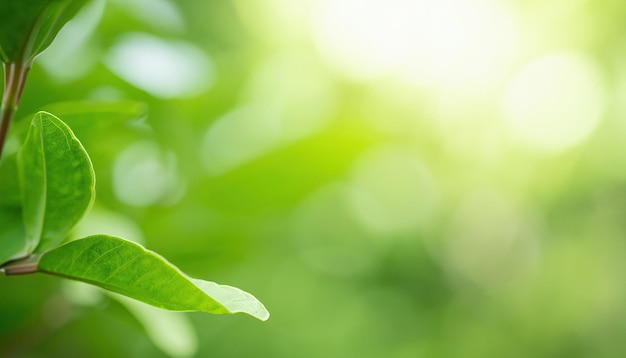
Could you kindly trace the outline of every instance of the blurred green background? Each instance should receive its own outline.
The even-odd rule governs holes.
[[[70,123],[93,158],[97,179],[97,204],[75,234],[108,233],[143,242],[192,276],[236,286],[255,294],[273,314],[265,324],[242,315],[169,314],[49,276],[0,277],[0,357],[622,357],[626,327],[626,121],[626,4],[618,0],[187,0],[94,0],[60,33],[54,44],[37,59],[26,87],[19,118],[45,107]],[[60,101],[87,101],[102,112],[87,115],[71,114],[78,107]]]

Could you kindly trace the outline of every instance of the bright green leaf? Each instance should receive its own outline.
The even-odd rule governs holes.
[[[0,59],[6,63],[30,63],[34,57],[48,47],[59,31],[69,19],[71,19],[87,0],[1,0],[0,5]]]
[[[262,320],[269,318],[269,313],[261,303],[252,295],[236,288],[190,278],[159,255],[129,241],[105,235],[96,235],[67,243],[42,255],[37,267],[39,271],[93,284],[114,292],[139,300],[157,307],[174,311],[198,311],[216,314],[245,313]]]
[[[49,113],[41,112],[35,115],[22,148],[18,154],[18,164],[21,182],[23,215],[29,249],[41,252],[57,246],[84,214],[94,200],[95,178],[90,160],[85,150],[67,125]]]

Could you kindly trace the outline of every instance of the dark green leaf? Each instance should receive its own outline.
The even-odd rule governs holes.
[[[58,245],[84,214],[94,200],[95,178],[90,160],[85,150],[67,125],[49,113],[41,112],[35,115],[22,148],[18,155],[18,164],[21,182],[23,215],[29,246],[36,245],[35,252],[42,252]]]
[[[8,207],[21,206],[21,198],[19,184],[17,162],[17,153],[7,153],[5,154],[0,161],[0,207]]]
[[[21,218],[21,208],[18,206],[9,207],[5,206],[0,206],[0,265],[1,265],[12,259],[24,257],[34,249],[29,244],[26,239],[25,233]]]
[[[75,15],[86,0],[1,0],[0,5],[0,59],[6,63],[30,63],[35,56],[47,48],[64,24]]]
[[[0,162],[0,265],[11,259],[19,258],[27,255],[34,247],[29,247],[24,231],[22,220],[21,205],[21,198],[19,188],[16,158],[16,154],[14,153],[9,155],[5,155]]]
[[[67,243],[42,255],[37,267],[39,271],[85,282],[107,289],[161,308],[176,311],[198,311],[216,314],[245,313],[265,321],[270,315],[262,304],[250,294],[236,288],[190,278],[162,257],[132,242],[118,238],[104,235],[96,235]]]

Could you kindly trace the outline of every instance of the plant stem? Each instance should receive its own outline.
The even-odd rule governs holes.
[[[33,262],[21,265],[9,266],[2,268],[2,271],[7,275],[20,275],[33,273],[38,272],[37,267],[37,262]]]
[[[37,267],[40,259],[42,255],[30,255],[24,258],[15,260],[1,267],[0,271],[6,275],[17,275],[30,274],[34,273],[39,272]]]
[[[29,63],[5,63],[4,67],[5,77],[4,90],[1,107],[0,108],[0,158],[2,157],[2,153],[9,129],[10,125],[17,110],[21,97],[30,65]]]

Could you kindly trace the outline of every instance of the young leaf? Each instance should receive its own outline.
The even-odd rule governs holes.
[[[27,239],[31,251],[42,252],[58,245],[66,236],[71,229],[80,219],[93,202],[95,189],[95,178],[90,159],[79,141],[64,123],[49,113],[40,112],[34,117],[21,150],[18,154],[18,164],[21,182],[23,215]]]
[[[0,5],[0,59],[6,63],[17,63],[26,64],[32,62],[35,56],[48,47],[56,35],[66,22],[74,16],[86,0],[1,0]]]
[[[269,319],[269,313],[262,304],[252,295],[236,288],[190,278],[162,257],[132,242],[107,235],[96,235],[67,243],[42,255],[37,266],[38,271],[89,283],[161,308],[174,311],[197,311],[218,314],[245,313],[261,320]]]

